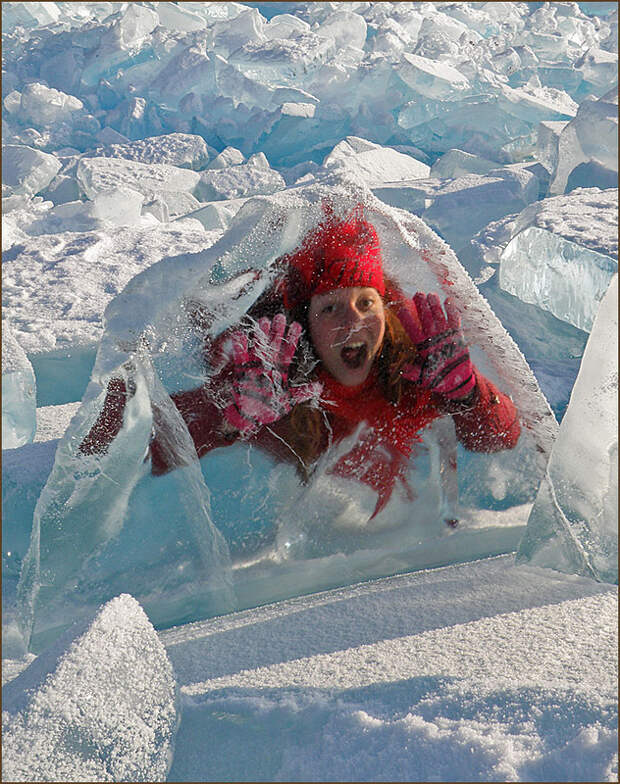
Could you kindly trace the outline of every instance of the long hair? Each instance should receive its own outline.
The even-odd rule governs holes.
[[[386,278],[386,293],[383,299],[385,318],[385,335],[381,349],[374,362],[381,391],[389,403],[396,405],[400,402],[402,391],[402,367],[413,362],[416,350],[396,314],[396,306],[405,299],[397,284]],[[280,424],[280,432],[299,459],[298,471],[303,480],[307,480],[316,461],[327,447],[329,440],[328,428],[323,413],[308,402],[296,405]],[[314,351],[309,335],[309,302],[302,303],[289,310],[284,307],[283,300],[276,287],[269,287],[248,311],[247,315],[254,320],[264,317],[272,318],[278,313],[285,312],[289,323],[296,321],[301,324],[303,332],[289,371],[289,378],[294,383],[311,381],[316,374],[320,362]]]

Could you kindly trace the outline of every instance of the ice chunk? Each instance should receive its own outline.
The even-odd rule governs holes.
[[[186,217],[198,220],[204,227],[208,231],[219,231],[228,228],[232,220],[246,200],[245,198],[227,200],[210,202],[202,205],[196,211],[188,213]]]
[[[159,15],[152,9],[141,5],[131,4],[122,9],[120,16],[111,27],[109,38],[118,46],[123,49],[131,49],[140,45],[144,40],[159,24]],[[105,39],[103,43],[105,47]]]
[[[533,303],[582,330],[590,331],[600,301],[617,269],[617,261],[559,237],[546,230],[535,227],[531,227],[519,232],[508,244],[501,255],[499,278],[500,287],[526,302]]]
[[[618,288],[616,274],[601,302],[584,355],[580,371],[550,459],[547,474],[544,478],[528,521],[528,526],[518,553],[518,560],[571,573],[583,574],[606,582],[617,582],[618,533],[617,528],[618,488]]]
[[[351,46],[359,49],[363,49],[366,39],[367,31],[367,24],[363,17],[359,13],[355,13],[349,10],[339,10],[330,14],[319,26],[316,30],[317,35],[334,38],[338,51],[347,46]]]
[[[37,82],[31,82],[24,87],[21,94],[20,108],[18,115],[20,120],[25,123],[32,123],[36,129],[65,121],[70,122],[74,114],[83,109],[83,103],[77,98]]]
[[[427,165],[410,156],[397,151],[354,136],[347,136],[345,140],[339,142],[323,161],[324,168],[351,174],[361,179],[372,186],[381,183],[415,179],[428,177],[430,169]]]
[[[405,131],[412,144],[432,153],[443,153],[452,148],[459,148],[476,155],[508,162],[514,160],[510,154],[501,150],[502,146],[531,133],[531,126],[522,119],[500,108],[495,88],[490,96],[470,95],[457,100],[413,100],[397,107],[397,124]]]
[[[604,90],[618,78],[618,54],[594,47],[587,50],[576,64],[576,67],[580,69],[590,91],[597,93]]]
[[[56,22],[60,17],[61,13],[56,3],[52,2],[29,2],[27,3],[12,3],[3,7],[2,12],[2,24],[4,32],[9,32],[18,26],[29,28],[47,25]]]
[[[282,116],[298,117],[305,118],[313,118],[316,111],[316,106],[310,103],[296,102],[284,102],[281,107],[281,112]]]
[[[281,13],[271,18],[268,23],[263,26],[263,33],[267,39],[284,39],[294,37],[302,33],[310,31],[310,26],[307,22],[300,18],[291,14],[285,13]]]
[[[26,234],[17,224],[13,216],[8,216],[2,215],[2,229],[1,233],[2,237],[2,252],[6,251],[13,247],[16,243],[20,243],[27,238]]]
[[[445,153],[431,166],[430,173],[430,177],[435,178],[455,178],[463,175],[472,174],[487,174],[490,170],[498,168],[498,163],[486,159],[466,152],[458,149],[452,149]]]
[[[211,201],[235,199],[256,194],[271,194],[284,188],[286,184],[282,176],[267,164],[266,169],[262,158],[258,158],[239,165],[229,166],[225,168],[202,171],[195,192],[200,201]]]
[[[182,99],[193,92],[197,95],[208,94],[216,91],[214,56],[212,51],[209,55],[202,47],[183,48],[165,64],[151,82],[150,87],[154,95],[173,106],[180,105]],[[194,114],[202,114],[196,110]]]
[[[35,229],[51,233],[69,231],[82,232],[121,226],[145,225],[141,218],[141,211],[144,200],[144,195],[125,186],[102,191],[96,194],[93,200],[85,202],[79,201],[68,202],[59,204],[50,210],[44,222]]]
[[[93,199],[98,193],[122,186],[141,193],[149,200],[158,197],[165,198],[166,194],[192,193],[200,181],[200,174],[191,170],[161,163],[148,164],[116,158],[97,157],[93,158],[82,158],[79,162],[77,170],[77,179],[84,193],[89,199]]]
[[[204,29],[207,25],[206,19],[201,15],[192,11],[191,6],[187,7],[179,7],[179,4],[171,3],[160,4],[156,8],[160,25],[173,31],[182,31],[186,32]]]
[[[538,198],[538,179],[529,172],[504,169],[493,169],[486,175],[470,174],[448,180],[430,179],[384,185],[373,188],[374,194],[389,204],[411,211],[420,216],[431,226],[458,252],[467,244],[474,234],[491,221],[512,210],[519,209]]]
[[[9,144],[2,147],[2,178],[3,184],[9,185],[15,194],[26,194],[30,195],[38,193],[48,186],[60,169],[62,165],[57,157],[26,146]]]
[[[570,174],[579,164],[594,161],[612,172],[618,172],[618,92],[616,87],[597,100],[587,99],[580,104],[577,114],[561,132],[558,147],[558,160],[549,189],[550,195],[565,193]]]
[[[561,133],[569,122],[567,121],[544,121],[539,123],[537,134],[536,153],[536,158],[547,170],[551,174],[555,172],[558,161],[558,156],[559,140]]]
[[[503,85],[499,94],[498,106],[507,112],[529,123],[536,123],[546,120],[559,120],[568,119],[575,116],[578,110],[578,104],[564,91],[549,87],[533,86],[527,84],[522,87],[512,88],[507,85]]]
[[[3,780],[19,781],[164,781],[171,763],[178,716],[174,675],[164,648],[142,608],[130,595],[124,594],[110,601],[87,623],[79,625],[53,647],[42,654],[16,678],[3,688]]]
[[[233,147],[227,147],[221,152],[208,164],[207,169],[222,169],[227,167],[241,164],[245,162],[245,158],[241,151]]]
[[[209,155],[206,143],[203,138],[194,134],[174,133],[154,137],[150,137],[126,143],[114,143],[104,148],[98,148],[88,153],[86,157],[99,157],[118,158],[148,164],[164,164],[197,171],[203,169],[209,161]]]
[[[202,468],[167,392],[196,387],[205,377],[202,353],[205,337],[237,322],[276,273],[275,259],[295,248],[308,229],[324,216],[325,198],[346,213],[363,202],[379,231],[389,272],[411,293],[413,289],[437,289],[458,297],[478,366],[514,396],[525,424],[519,445],[501,465],[502,504],[533,500],[554,420],[524,360],[450,250],[418,217],[382,205],[365,187],[332,175],[315,183],[246,201],[219,242],[201,253],[169,258],[134,279],[106,313],[107,329],[100,348],[92,382],[79,411],[59,445],[55,465],[35,510],[32,541],[21,575],[20,605],[26,631],[33,621],[32,646],[42,646],[74,617],[124,590],[137,597],[157,626],[171,625],[263,601],[342,582],[430,563],[450,538],[450,529],[435,516],[429,528],[406,528],[411,551],[403,555],[401,530],[393,529],[387,553],[378,534],[362,529],[377,502],[370,489],[362,500],[354,483],[339,502],[341,522],[357,526],[353,537],[345,542],[347,531],[314,531],[310,551],[328,556],[301,564],[293,559],[278,566],[269,553],[261,560],[231,569],[214,524],[238,533],[235,520],[214,521],[207,486],[213,490],[213,507],[233,508],[228,495],[243,493],[238,472]],[[82,455],[76,448],[100,412],[108,378],[116,374],[129,381],[130,374],[137,390],[126,408],[123,426],[106,455]],[[144,461],[151,435],[153,409],[162,412],[184,466],[162,477],[152,477]],[[268,500],[265,510],[255,503],[255,517],[272,521],[280,510],[269,501],[276,496],[287,509],[301,509],[305,491],[289,466],[294,482],[279,483],[280,475],[261,474],[262,486]],[[489,544],[476,534],[466,552],[452,539],[450,553],[489,554]],[[496,465],[495,455],[465,457],[464,471],[480,477],[485,461]],[[397,525],[409,525],[406,498],[399,488],[393,500],[399,510]],[[215,315],[213,324],[189,322],[191,304]],[[344,575],[339,547],[358,548],[353,568]],[[514,529],[492,538],[491,551],[514,546]],[[240,443],[241,458],[254,461],[253,453]],[[418,536],[428,544],[420,561]],[[475,502],[475,488],[469,488],[468,500]],[[389,529],[390,519],[387,508],[383,520]],[[283,523],[296,519],[289,512]]]
[[[393,56],[397,53],[414,49],[416,38],[411,36],[394,18],[388,18],[381,23],[378,27],[374,25],[370,28],[373,34],[367,44],[368,48],[374,52],[382,52],[389,56]],[[420,26],[422,21],[420,16]]]
[[[139,599],[155,625],[164,626],[231,610],[228,549],[210,517],[209,493],[195,458],[196,452],[179,413],[164,390],[147,356],[119,347],[118,333],[104,341],[83,403],[57,448],[55,463],[35,509],[30,546],[23,565],[18,588],[21,629],[32,650],[42,650],[75,619],[86,617],[102,602],[123,591],[130,591]],[[105,454],[86,455],[78,450],[100,410],[111,371],[137,390],[125,408],[124,425]],[[133,323],[157,314],[157,306],[166,300],[162,290],[172,291],[185,280],[182,274],[176,278],[149,276],[155,300],[133,295],[133,308],[122,307],[132,301],[131,288],[107,312],[108,323],[130,335]],[[152,477],[146,460],[153,423],[153,408],[157,411],[160,433],[166,433],[164,448],[173,450],[184,466],[163,477]],[[123,357],[128,358],[121,367],[110,368]],[[185,372],[196,372],[192,364]]]
[[[2,449],[14,449],[32,441],[36,431],[36,383],[33,368],[24,350],[18,342],[12,328],[7,321],[3,320],[2,327]]]
[[[289,39],[272,39],[264,41],[253,41],[246,43],[230,55],[229,62],[235,65],[245,76],[265,85],[274,86],[279,85],[312,90],[307,85],[317,70],[325,63],[333,60],[337,50],[333,37],[323,37],[314,31],[308,31]]]
[[[457,69],[444,62],[439,62],[414,54],[404,53],[402,61],[395,69],[401,79],[418,93],[428,98],[435,99],[447,99],[456,95],[469,87],[469,81]]]
[[[35,505],[51,471],[58,440],[50,440],[42,443],[26,444],[17,449],[12,449],[3,453],[2,479],[2,575],[18,579],[21,564],[29,546]]]
[[[248,8],[234,18],[234,23],[230,25],[229,21],[216,22],[213,28],[213,47],[217,53],[227,58],[234,52],[247,44],[261,43],[265,41],[265,36],[263,32],[265,21],[257,9]]]
[[[499,263],[504,248],[518,233],[532,226],[543,229],[569,241],[600,254],[606,255],[617,260],[618,252],[618,225],[617,221],[618,189],[601,190],[594,188],[576,190],[568,194],[548,198],[530,205],[517,215],[510,215],[499,221],[489,224],[473,241],[488,264]]]

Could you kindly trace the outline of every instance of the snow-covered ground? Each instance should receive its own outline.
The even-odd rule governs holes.
[[[7,780],[224,780],[617,781],[617,3],[410,3],[2,2],[3,590],[3,778]],[[80,545],[102,516],[79,505],[85,478],[67,456],[96,398],[85,393],[97,354],[100,375],[136,343],[110,346],[122,326],[146,328],[158,351],[179,356],[178,334],[150,328],[179,293],[205,297],[204,270],[226,279],[226,264],[244,273],[249,262],[239,235],[247,229],[258,268],[267,255],[252,221],[280,205],[302,204],[305,191],[344,176],[387,206],[380,219],[420,236],[436,255],[434,272],[480,315],[489,303],[498,320],[479,357],[505,357],[496,370],[519,402],[526,425],[518,460],[472,466],[464,497],[486,496],[456,532],[419,545],[419,560],[393,546],[378,559],[337,553],[320,582],[312,559],[278,573],[282,587],[265,583],[277,572],[257,564],[235,565],[243,610],[161,630],[115,576],[120,596],[95,609],[37,656],[24,648],[31,571],[46,557],[56,498],[78,513],[66,551],[53,554],[60,569],[89,551]],[[168,520],[184,520],[175,492],[186,491],[202,511],[203,477],[179,473],[149,504]],[[165,550],[167,526],[147,510],[137,523]],[[215,304],[225,319],[246,301],[233,285]],[[108,476],[131,492],[130,462],[112,459]],[[405,278],[406,262],[387,231],[395,271]],[[153,551],[128,537],[129,552],[154,559]],[[15,591],[35,524],[18,604]],[[399,575],[413,563],[449,565]],[[134,426],[151,428],[138,406]],[[189,553],[197,546],[191,536],[179,543]],[[293,221],[277,241],[292,241]],[[453,262],[453,249],[472,280]],[[50,474],[53,485],[36,505]],[[135,440],[137,466],[144,448]]]

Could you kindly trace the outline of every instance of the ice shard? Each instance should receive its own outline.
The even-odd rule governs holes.
[[[78,181],[87,198],[92,199],[100,192],[123,186],[139,192],[151,199],[154,195],[173,200],[178,193],[192,194],[200,179],[199,173],[188,169],[161,163],[150,164],[118,158],[95,157],[93,158],[82,158],[79,162],[77,172]]]
[[[119,143],[113,143],[103,148],[96,148],[93,152],[89,152],[87,157],[101,157],[118,158],[146,164],[163,164],[198,171],[206,167],[209,160],[209,154],[207,146],[203,138],[195,134],[173,133],[154,137],[149,137],[131,142]],[[112,130],[108,128],[103,130]]]
[[[32,441],[36,431],[36,380],[32,366],[24,350],[18,342],[11,326],[5,321],[2,325],[2,449],[14,449]]]
[[[2,774],[5,781],[165,781],[172,759],[174,739],[178,723],[176,686],[171,665],[164,648],[142,608],[130,595],[124,594],[113,599],[86,621],[75,626],[3,689],[3,735]]]
[[[430,172],[430,177],[435,178],[455,178],[463,175],[472,174],[487,174],[490,170],[498,168],[498,163],[466,152],[459,149],[452,149],[443,154],[431,167]]]
[[[372,188],[374,194],[391,205],[406,209],[420,216],[458,252],[466,246],[474,233],[500,215],[505,215],[506,211],[518,210],[537,199],[539,186],[538,179],[528,171],[515,171],[500,167],[485,174],[466,174],[450,179],[425,179],[381,184]]]
[[[110,376],[103,369],[120,356],[118,350],[103,347],[93,374],[95,379],[88,388],[83,403],[57,448],[54,466],[35,508],[30,545],[23,564],[18,589],[20,611],[19,622],[25,639],[33,650],[42,650],[76,619],[90,615],[99,604],[124,591],[138,597],[154,624],[160,626],[231,609],[228,548],[211,521],[208,490],[195,460],[195,450],[179,415],[154,374],[149,360],[133,354],[114,372],[136,391],[124,410],[124,426],[105,454],[83,454],[79,447],[93,423]],[[146,460],[153,419],[151,404],[157,408],[169,445],[187,466],[159,479],[150,476],[150,464]],[[131,317],[140,317],[137,306]]]
[[[15,194],[32,195],[38,193],[48,186],[61,168],[62,164],[57,157],[24,145],[15,145],[9,144],[2,147],[2,181],[4,185],[10,186]]]
[[[550,459],[548,469],[529,517],[527,529],[519,548],[517,559],[564,572],[582,574],[605,582],[617,582],[618,533],[617,528],[618,494],[618,287],[616,274],[601,302],[584,355],[580,371]]]
[[[549,189],[550,195],[560,194],[566,191],[570,174],[580,164],[594,161],[611,172],[618,173],[618,90],[617,86],[598,99],[587,98],[580,105],[576,115],[561,132],[558,144],[558,160]]]
[[[242,164],[207,170],[201,173],[199,181],[196,186],[195,193],[201,201],[211,201],[236,199],[257,194],[271,194],[285,187],[285,182],[280,174],[269,166],[264,155],[261,154],[262,158],[255,157]]]
[[[608,287],[611,279],[618,269],[617,260],[586,248],[538,227],[532,226],[520,232],[508,243],[501,256],[499,276],[500,287],[522,300],[547,310],[557,317],[585,331],[590,331],[599,303]]]
[[[371,186],[381,183],[409,180],[422,179],[429,176],[430,167],[411,156],[354,136],[349,136],[336,145],[329,155],[323,160],[323,165],[326,169],[330,169],[361,178]]]
[[[33,124],[35,128],[39,128],[64,121],[71,122],[75,114],[83,110],[83,102],[76,97],[37,82],[33,82],[26,85],[22,91],[19,114],[19,118],[24,122]]]

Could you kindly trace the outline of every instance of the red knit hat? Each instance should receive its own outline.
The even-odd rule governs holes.
[[[311,299],[313,295],[326,293],[335,289],[354,287],[371,287],[376,289],[382,297],[385,293],[380,245],[375,228],[363,218],[362,209],[360,204],[346,219],[338,219],[329,211],[325,220],[305,235],[300,248],[282,259],[285,269],[285,277],[281,284],[284,305],[288,310]]]

